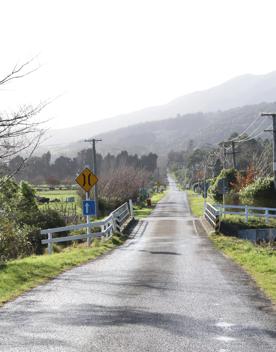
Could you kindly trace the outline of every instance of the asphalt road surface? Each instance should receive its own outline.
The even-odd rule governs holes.
[[[214,249],[200,227],[191,216],[187,204],[185,193],[178,191],[174,183],[170,179],[170,189],[166,197],[161,201],[152,215],[137,226],[129,240],[121,247],[95,261],[67,272],[54,280],[29,292],[0,309],[0,351],[15,352],[20,351],[102,351],[140,351],[168,352],[175,351],[207,352],[246,351],[276,351],[276,318],[269,303],[242,270]]]

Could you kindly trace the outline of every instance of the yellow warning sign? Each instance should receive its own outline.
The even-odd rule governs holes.
[[[89,192],[94,185],[98,182],[98,180],[97,176],[93,174],[93,173],[90,169],[86,168],[77,176],[76,181],[86,192]]]

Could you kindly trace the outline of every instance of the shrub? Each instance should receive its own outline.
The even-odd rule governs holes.
[[[2,221],[0,228],[0,262],[2,263],[8,260],[17,258],[27,256],[33,253],[33,249],[31,244],[29,240],[30,227],[26,225],[18,227],[7,221]]]
[[[223,196],[220,187],[220,185],[223,179],[225,179],[225,185],[227,188],[229,192],[233,189],[233,185],[236,183],[237,177],[237,170],[233,168],[229,169],[223,169],[217,177],[209,189],[209,192],[216,201],[222,201]]]
[[[266,178],[259,178],[253,183],[242,189],[240,193],[241,197],[245,200],[249,200],[257,205],[260,204],[263,206],[271,206],[276,205],[276,192],[274,188],[274,185],[273,178],[269,177],[264,177]]]
[[[35,218],[33,218],[33,226],[29,233],[28,238],[32,246],[33,250],[36,254],[43,254],[44,248],[42,244],[41,245],[41,240],[46,237],[40,234],[40,230],[50,228],[61,227],[66,226],[65,221],[56,210],[48,208],[37,213]],[[56,235],[56,237],[60,236],[64,236],[68,233],[64,232],[61,232]]]
[[[1,235],[0,252],[4,260],[12,259],[30,254],[30,253],[43,254],[43,248],[41,242],[40,229],[50,228],[54,227],[65,226],[65,222],[58,212],[51,209],[41,210],[39,209],[35,199],[35,192],[31,186],[25,182],[18,184],[13,179],[3,179],[4,181],[0,191],[0,200],[3,213],[0,219],[0,227]]]

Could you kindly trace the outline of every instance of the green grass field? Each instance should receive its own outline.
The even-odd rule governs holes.
[[[63,189],[61,190],[57,189],[55,190],[49,190],[37,191],[36,194],[37,195],[41,197],[45,197],[50,199],[51,200],[55,199],[59,199],[59,202],[55,202],[46,204],[40,204],[39,207],[43,209],[43,208],[48,207],[65,212],[65,207],[69,213],[75,213],[76,211],[76,215],[82,215],[81,200],[80,196],[78,194],[77,190],[69,190]],[[66,202],[66,199],[70,197],[74,197],[75,198],[74,202]]]
[[[54,190],[49,190],[37,191],[36,194],[43,197],[47,197],[51,199],[57,198],[58,199],[63,200],[65,201],[67,197],[74,197],[78,198],[77,190],[65,190],[67,189],[61,190],[58,189]]]
[[[66,248],[64,251],[50,255],[33,256],[22,259],[10,261],[0,267],[0,305],[41,284],[46,282],[61,273],[73,267],[87,262],[109,251],[124,242],[125,237],[118,236],[114,236],[105,243],[95,239],[91,247],[86,247],[86,244]]]

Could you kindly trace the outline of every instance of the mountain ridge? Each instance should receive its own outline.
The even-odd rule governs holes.
[[[173,118],[178,115],[182,115],[191,113],[225,111],[233,108],[265,102],[271,102],[276,101],[276,70],[267,74],[261,75],[244,74],[234,78],[206,90],[201,90],[178,97],[165,104],[146,108],[127,114],[118,115],[107,119],[68,128],[50,131],[52,138],[48,138],[48,144],[69,144],[95,136],[102,134],[139,123],[162,120]],[[47,145],[43,148],[47,150]]]

